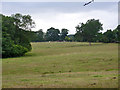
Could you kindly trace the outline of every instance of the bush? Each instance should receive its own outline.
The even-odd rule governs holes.
[[[10,57],[14,57],[23,56],[27,51],[28,53],[28,49],[20,45],[14,45],[9,49],[5,49],[7,50],[2,51],[2,56],[3,58]]]
[[[6,37],[2,39],[2,56],[3,58],[10,57],[14,57],[23,56],[26,52],[30,51],[28,49],[20,45],[15,45],[13,41],[12,41],[10,37]]]
[[[28,51],[31,51],[32,49],[31,45],[28,41],[28,43],[24,43],[20,45],[28,49]]]
[[[11,56],[13,57],[18,56],[23,56],[27,51],[28,53],[28,49],[20,45],[13,45],[11,52]]]

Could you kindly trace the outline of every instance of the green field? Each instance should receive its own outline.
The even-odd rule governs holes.
[[[32,51],[28,53],[24,56],[23,57],[11,58],[4,59],[2,60],[3,74],[2,79],[3,77],[2,86],[4,88],[117,88],[118,86],[118,45],[116,44],[112,44],[92,43],[92,47],[91,45],[90,47],[88,43],[74,42],[43,42],[39,43],[32,43],[32,47],[33,47]]]

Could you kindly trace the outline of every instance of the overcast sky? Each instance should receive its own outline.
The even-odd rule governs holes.
[[[36,28],[32,29],[32,30],[36,31],[42,28],[45,33],[47,29],[51,27],[52,27],[62,30],[60,29],[65,28],[69,30],[69,34],[74,34],[76,31],[75,26],[77,26],[80,22],[84,22],[84,23],[89,19],[99,19],[103,26],[105,32],[108,29],[114,29],[117,27],[118,23],[118,3],[116,2],[96,2],[92,3],[87,6],[83,6],[85,2],[81,3],[83,2],[5,2],[3,3],[2,4],[2,14],[7,15],[15,14],[16,13],[27,14],[31,15],[33,20],[34,20],[36,24]]]

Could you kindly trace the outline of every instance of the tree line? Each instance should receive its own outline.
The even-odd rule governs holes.
[[[47,30],[45,34],[42,29],[39,30],[35,32],[35,31],[30,32],[32,33],[32,36],[31,41],[33,42],[37,42],[50,41],[65,41],[66,39],[65,38],[69,35],[67,35],[69,30],[63,28],[61,31],[61,33],[59,29],[56,29],[52,27],[48,29]]]
[[[119,42],[120,38],[118,36],[120,35],[119,31],[120,29],[120,25],[119,25],[113,30],[107,30],[107,31],[103,33],[101,32],[103,29],[101,22],[99,20],[91,19],[89,20],[85,23],[80,23],[75,27],[76,29],[76,33],[71,35],[68,35],[69,30],[65,28],[64,28],[60,30],[53,27],[50,28],[45,32],[41,29],[37,31],[32,31],[31,29],[35,27],[35,23],[32,19],[30,15],[23,15],[19,13],[15,14],[10,15],[12,16],[7,16],[0,14],[0,17],[2,17],[2,21],[0,18],[0,22],[2,25],[2,57],[10,57],[23,56],[24,54],[32,49],[30,42],[38,42],[55,41],[72,41],[85,42],[89,42],[90,46],[91,44],[91,42],[99,42],[110,43]]]
[[[119,38],[120,39],[118,36],[120,35],[119,32],[119,24],[114,30],[110,30],[112,29],[106,31],[106,32],[103,33],[101,32],[103,29],[101,22],[99,20],[91,19],[89,20],[84,24],[85,23],[80,23],[80,24],[76,26],[76,31],[77,31],[75,35],[75,39],[76,41],[87,42],[99,42],[110,43],[119,42]]]
[[[75,28],[76,28],[76,33],[71,35],[68,35],[69,30],[64,28],[60,31],[59,29],[56,29],[52,27],[48,29],[47,29],[46,33],[41,29],[35,32],[33,31],[32,30],[33,36],[31,41],[34,42],[52,41],[71,41],[86,42],[90,42],[88,43],[95,42],[111,43],[119,42],[120,37],[119,39],[118,35],[119,37],[119,31],[118,29],[119,25],[113,30],[110,29],[103,33],[101,32],[103,29],[101,22],[99,20],[92,19],[88,20],[86,23],[82,23],[78,24]]]

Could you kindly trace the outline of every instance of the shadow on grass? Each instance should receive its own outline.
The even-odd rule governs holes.
[[[1,58],[4,59],[15,58],[26,57],[37,56],[33,53],[30,52],[26,53],[26,54],[22,56],[18,56],[14,57],[16,56],[12,57],[8,57],[6,58],[7,57],[2,58],[4,57]]]

